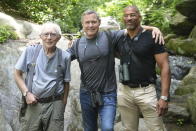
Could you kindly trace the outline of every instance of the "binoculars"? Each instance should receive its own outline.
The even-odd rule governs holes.
[[[100,92],[91,92],[91,103],[93,108],[96,108],[98,106],[102,106],[103,104],[103,100],[101,95]]]
[[[122,66],[120,63],[119,68],[119,81],[122,82],[126,82],[130,80],[129,69],[129,65],[127,63],[123,63]]]

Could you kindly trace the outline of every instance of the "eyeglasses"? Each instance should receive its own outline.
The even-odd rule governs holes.
[[[45,37],[51,36],[49,37],[54,38],[60,35],[56,33],[42,33],[44,34],[40,34]]]

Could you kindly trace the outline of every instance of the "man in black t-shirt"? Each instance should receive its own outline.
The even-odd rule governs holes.
[[[123,131],[138,131],[139,118],[140,110],[143,115],[147,128],[151,131],[163,131],[164,127],[161,116],[167,112],[168,106],[168,101],[170,82],[170,71],[168,61],[168,55],[163,45],[156,44],[153,39],[150,31],[147,31],[142,28],[140,24],[141,20],[141,16],[139,11],[136,6],[129,6],[124,9],[124,22],[126,26],[127,30],[127,34],[123,35],[119,40],[116,48],[120,55],[121,71],[120,73],[121,77],[122,88],[119,89],[118,100],[118,104],[121,115],[122,122],[123,126]],[[156,63],[160,67],[161,73],[161,85],[162,89],[161,96],[159,100],[157,100],[155,88],[156,74],[155,67]]]

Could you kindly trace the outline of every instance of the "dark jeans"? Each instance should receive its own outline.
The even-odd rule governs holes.
[[[95,108],[92,107],[91,102],[90,94],[88,91],[80,90],[80,100],[82,112],[83,122],[83,126],[85,131],[96,131],[98,130],[98,126],[97,122],[98,116],[99,114],[100,120],[100,126],[102,131],[113,131],[114,125],[114,123],[116,112],[117,94],[115,90],[115,92],[111,92],[106,94],[101,94],[102,96],[103,102],[103,106],[99,106]]]

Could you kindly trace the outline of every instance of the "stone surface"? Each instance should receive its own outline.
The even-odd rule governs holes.
[[[120,28],[119,22],[118,24],[115,19],[111,17],[102,17],[101,20],[100,30],[119,30]]]
[[[182,0],[178,5],[177,3],[176,8],[182,15],[183,13],[183,15],[188,17],[190,21],[194,22],[196,25],[196,7],[195,9],[196,5],[196,0]]]
[[[179,87],[176,91],[175,94],[183,96],[187,95],[188,96],[186,100],[187,108],[190,114],[192,122],[195,124],[196,124],[196,87],[195,89],[196,85],[196,66],[193,66],[190,71],[188,75],[186,75],[182,81],[182,82]]]
[[[191,32],[189,36],[189,39],[196,39],[196,25],[195,25]]]
[[[7,122],[5,119],[3,109],[2,111],[1,102],[0,105],[0,131],[13,131],[11,127]]]
[[[194,24],[189,21],[188,22],[188,17],[184,16],[179,13],[176,13],[175,15],[170,22],[170,26],[173,32],[178,35],[183,35],[188,36],[194,26]]]
[[[193,97],[190,97],[187,101],[188,111],[189,111],[191,115],[191,119],[194,124],[196,124],[196,91],[195,91],[192,96]]]
[[[175,34],[169,34],[165,36],[164,39],[165,43],[167,43],[170,39],[175,38],[177,38],[177,35]]]
[[[31,39],[35,39],[39,38],[39,33],[40,25],[31,23],[26,21],[20,20],[18,20],[4,13],[0,12],[0,25],[8,25],[12,27],[14,27],[12,28],[16,30],[15,31],[19,37],[20,38],[24,39],[25,38]]]
[[[190,94],[194,93],[195,90],[196,92],[196,87],[195,89],[196,85],[196,66],[193,66],[190,71],[189,74],[184,77],[181,83],[175,93],[177,95],[184,95],[188,94],[192,93]]]
[[[194,56],[196,53],[196,40],[194,39],[183,39],[177,38],[175,39],[170,39],[168,43],[167,42],[166,47],[170,50],[172,50],[175,54],[179,55],[188,56]]]
[[[184,105],[179,105],[173,102],[172,101],[169,105],[168,111],[166,115],[164,117],[164,121],[167,123],[176,123],[179,119],[183,119],[184,123],[187,123],[189,121],[190,117],[190,115],[188,111],[187,110],[186,106]]]

